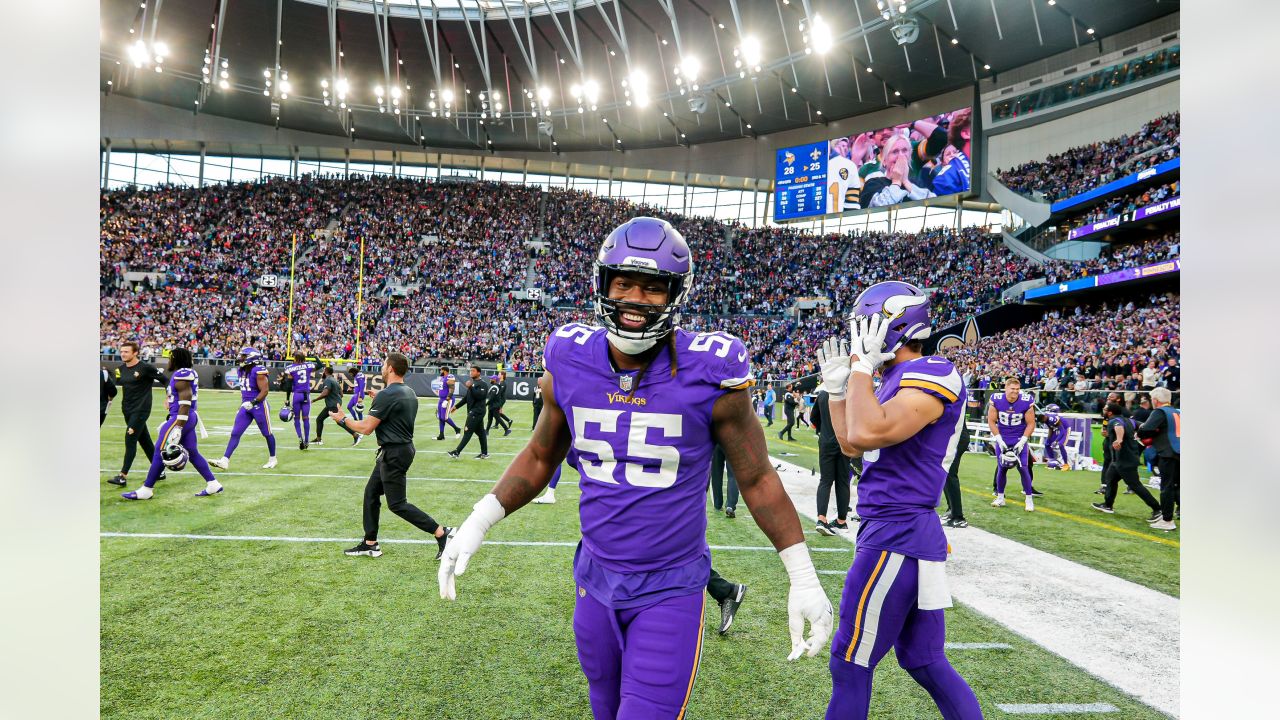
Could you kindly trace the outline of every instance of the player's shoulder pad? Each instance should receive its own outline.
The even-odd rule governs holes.
[[[944,357],[936,356],[926,356],[909,361],[905,367],[899,381],[899,387],[917,389],[934,396],[947,403],[957,401],[963,390],[963,380],[952,362]]]
[[[195,371],[190,368],[182,368],[175,371],[172,376],[172,379],[177,380],[197,381],[198,377]]]
[[[709,332],[695,332],[677,328],[677,351],[683,351],[681,361],[690,364],[694,373],[707,382],[723,389],[743,389],[751,387],[754,383],[750,365],[750,353],[741,339],[729,333],[721,331]]]
[[[545,368],[554,375],[557,368],[562,366],[567,356],[571,354],[580,353],[599,334],[606,331],[603,327],[574,322],[563,325],[558,328],[549,335],[544,350],[543,359]]]

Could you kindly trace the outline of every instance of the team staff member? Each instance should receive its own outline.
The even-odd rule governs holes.
[[[784,412],[787,422],[785,428],[778,433],[779,439],[783,439],[784,434],[787,440],[794,441],[792,430],[796,426],[797,401],[792,386],[788,385],[785,392],[784,401]]]
[[[104,423],[108,412],[111,400],[116,397],[117,391],[114,383],[111,379],[110,374],[105,368],[100,368],[100,426]]]
[[[840,448],[829,415],[829,392],[819,389],[811,417],[815,430],[818,434],[820,478],[817,493],[817,533],[824,535],[846,535],[849,531],[847,521],[850,505],[850,482],[852,474],[850,459]],[[834,485],[838,517],[834,523],[828,522],[827,515],[831,490]]]
[[[1151,398],[1154,409],[1147,420],[1138,431],[1138,436],[1152,438],[1157,455],[1157,466],[1160,470],[1161,490],[1161,518],[1151,524],[1151,528],[1167,531],[1176,529],[1174,518],[1175,503],[1180,506],[1180,410],[1170,405],[1172,392],[1166,387],[1157,387],[1151,391]]]
[[[1104,474],[1103,481],[1106,491],[1103,503],[1093,503],[1092,508],[1112,515],[1117,490],[1121,480],[1151,508],[1152,514],[1147,520],[1152,523],[1160,518],[1160,506],[1148,490],[1141,484],[1138,474],[1139,459],[1142,447],[1136,438],[1135,422],[1124,416],[1122,406],[1117,403],[1108,403],[1104,409],[1104,440],[1112,449],[1112,460]]]
[[[481,452],[475,459],[487,459],[487,433],[484,426],[487,394],[489,386],[481,376],[480,368],[472,364],[470,368],[470,378],[461,403],[454,407],[453,412],[464,405],[467,407],[467,417],[463,435],[458,446],[447,454],[456,459],[469,442],[473,434],[478,436]]]
[[[326,365],[322,372],[322,380],[320,392],[317,398],[325,400],[325,407],[317,416],[316,437],[311,444],[322,445],[323,423],[326,417],[331,415],[340,408],[342,397],[341,385],[334,375],[332,367]],[[353,444],[359,444],[363,435],[356,432],[350,427],[342,426],[354,439]]]
[[[943,489],[943,494],[947,504],[947,511],[944,516],[943,526],[961,529],[969,526],[963,514],[962,496],[958,476],[958,472],[963,454],[967,452],[971,439],[971,433],[966,423],[962,426],[955,453],[948,470],[948,474]]]
[[[124,363],[115,371],[116,383],[123,388],[122,412],[126,423],[125,451],[121,471],[107,482],[124,487],[127,482],[127,476],[135,457],[139,444],[150,462],[156,449],[147,425],[152,407],[152,389],[157,381],[163,381],[163,375],[153,365],[140,360],[138,343],[126,340],[118,350]]]
[[[328,415],[341,427],[360,436],[375,433],[379,447],[374,467],[365,489],[363,511],[364,541],[345,551],[345,555],[379,557],[382,553],[378,540],[381,495],[386,495],[388,507],[395,514],[437,539],[438,547],[437,560],[442,553],[451,529],[441,525],[406,499],[406,476],[414,458],[413,434],[418,406],[416,394],[403,381],[408,371],[408,360],[404,355],[392,352],[385,357],[381,371],[386,386],[376,394],[366,417],[358,420],[345,417],[336,401]],[[325,367],[326,381],[332,378],[332,369]]]
[[[491,429],[495,423],[504,430],[504,437],[510,435],[512,424],[509,417],[501,410],[505,404],[505,372],[490,376],[490,383],[487,393],[488,419],[486,426],[486,433]]]
[[[537,421],[543,407],[541,377],[539,377],[535,384],[533,399],[533,420],[531,426],[531,430],[536,427]]]

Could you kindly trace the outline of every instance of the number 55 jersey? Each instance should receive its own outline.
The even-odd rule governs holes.
[[[566,460],[581,473],[580,521],[583,536],[574,562],[576,582],[600,602],[616,609],[646,605],[671,597],[701,590],[709,578],[710,556],[706,538],[706,491],[713,447],[712,408],[723,393],[752,386],[749,357],[742,340],[724,333],[696,333],[674,328],[674,351],[661,349],[645,373],[614,369],[604,328],[570,323],[551,334],[544,352],[544,365],[553,377],[554,399],[565,414],[573,441]]]

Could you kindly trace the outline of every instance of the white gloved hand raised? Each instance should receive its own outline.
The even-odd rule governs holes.
[[[845,398],[848,378],[851,372],[849,347],[845,340],[833,337],[828,339],[819,347],[817,357],[823,381],[822,389],[826,391],[832,400],[839,400]]]
[[[894,353],[885,351],[885,339],[889,326],[889,320],[878,313],[870,316],[850,317],[851,345],[850,349],[854,358],[851,368],[851,372],[860,372],[871,376],[887,362],[895,357]]]

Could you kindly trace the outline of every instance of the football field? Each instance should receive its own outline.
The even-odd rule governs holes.
[[[227,491],[211,498],[192,497],[204,484],[191,467],[160,482],[150,501],[126,502],[106,479],[117,472],[123,452],[123,421],[115,410],[101,432],[101,709],[103,718],[590,718],[586,684],[577,664],[571,621],[574,599],[570,565],[579,535],[577,472],[566,470],[554,505],[529,505],[497,525],[458,583],[458,601],[449,604],[438,597],[434,541],[383,508],[381,558],[347,557],[341,552],[361,536],[361,498],[377,447],[372,436],[354,448],[347,434],[327,421],[324,446],[299,451],[294,431],[273,417],[280,465],[265,471],[266,444],[254,428],[245,434],[228,471],[214,470]],[[750,587],[731,632],[717,636],[718,606],[708,600],[702,659],[687,718],[821,718],[831,691],[826,654],[787,663],[786,573],[744,504],[735,520],[713,511],[708,500],[708,539],[717,571]],[[1121,495],[1111,516],[1090,510],[1098,473],[1038,471],[1039,513],[1025,514],[1013,489],[1009,508],[990,508],[991,459],[970,454],[962,467],[967,518],[974,526],[1170,595],[1178,595],[1178,533],[1156,533],[1142,521],[1146,509],[1135,497]],[[959,604],[947,613],[950,660],[973,687],[988,718],[1032,712],[1041,717],[1075,718],[1096,713],[1125,718],[1166,717],[990,619]],[[475,439],[458,461],[444,455],[456,442],[451,431],[438,443],[433,399],[420,404],[408,499],[446,525],[459,525],[530,434],[531,407],[509,402],[516,429],[509,438],[491,437],[489,460],[477,460]],[[889,654],[878,668],[873,717],[938,718],[929,697]],[[834,605],[853,555],[849,540],[812,534],[810,521],[802,517],[816,567]],[[220,458],[239,399],[235,393],[204,391],[199,409],[210,436],[199,443],[206,458]],[[769,435],[772,454],[802,467],[817,466],[813,431],[797,429],[794,444]],[[140,452],[127,489],[141,485],[147,464]],[[157,389],[151,428],[160,425],[162,394]],[[1088,633],[1093,618],[1081,617],[1080,633]],[[271,394],[273,413],[282,394]]]

